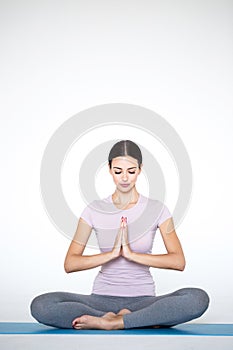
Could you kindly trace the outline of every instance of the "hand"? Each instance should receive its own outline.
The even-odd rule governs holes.
[[[123,228],[121,223],[120,229],[119,227],[118,233],[115,240],[114,246],[112,250],[112,254],[114,259],[118,257],[122,254],[121,249],[122,251],[122,242]]]
[[[127,218],[125,217],[126,218],[122,218],[122,248],[121,255],[127,259],[130,260],[130,258],[132,254],[132,252],[129,245],[128,238],[128,231],[127,222]]]
[[[127,217],[122,217],[121,220],[121,224],[117,235],[116,238],[113,249],[112,250],[113,257],[114,259],[120,256],[122,256],[129,260],[132,253],[128,241],[128,234],[127,221]]]

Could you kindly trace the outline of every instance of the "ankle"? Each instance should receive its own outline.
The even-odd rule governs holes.
[[[124,322],[123,317],[122,315],[118,315],[114,318],[113,322],[113,326],[115,330],[124,329]]]

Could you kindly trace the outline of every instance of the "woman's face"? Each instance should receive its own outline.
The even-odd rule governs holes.
[[[141,171],[141,169],[139,169],[138,162],[136,159],[129,156],[124,156],[120,157],[117,157],[112,160],[112,166],[109,170],[113,178],[113,180],[118,190],[125,193],[132,189],[135,185],[137,178]]]

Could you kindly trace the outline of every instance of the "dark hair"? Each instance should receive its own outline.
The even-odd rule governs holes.
[[[138,161],[139,169],[142,163],[142,154],[140,149],[137,144],[129,140],[122,140],[113,145],[113,146],[110,151],[108,158],[108,160],[110,168],[111,168],[112,163],[112,159],[117,157],[124,156],[130,156]]]

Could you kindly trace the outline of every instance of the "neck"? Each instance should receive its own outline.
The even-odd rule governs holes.
[[[120,191],[117,188],[115,191],[113,195],[112,196],[113,203],[119,208],[122,209],[126,209],[126,208],[136,204],[138,200],[139,196],[139,194],[136,189],[135,187],[130,190],[130,191],[125,193]]]

